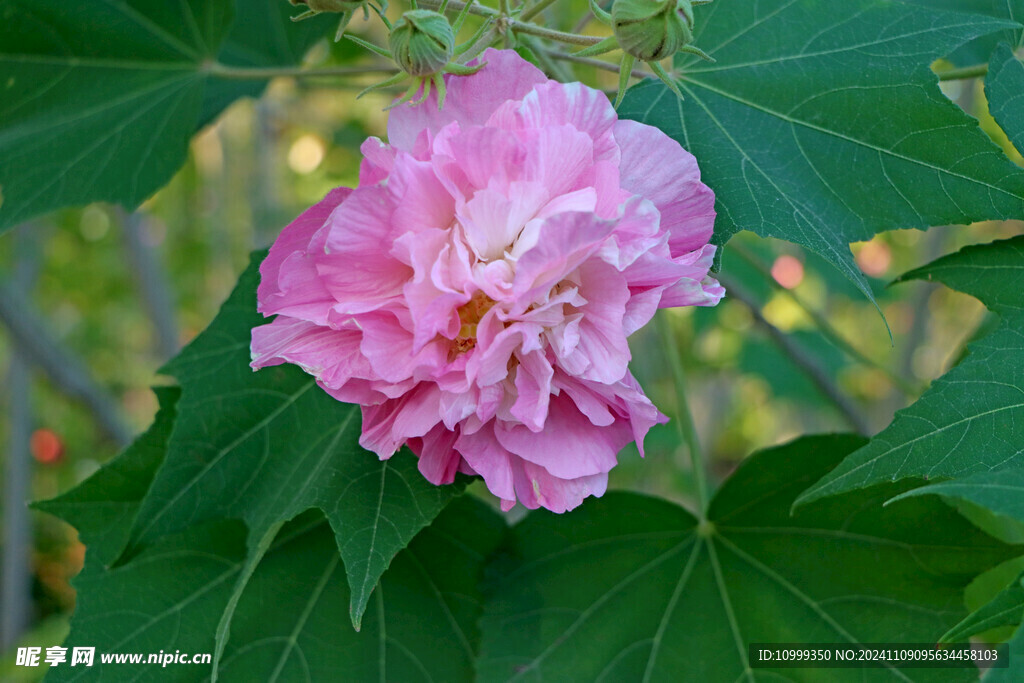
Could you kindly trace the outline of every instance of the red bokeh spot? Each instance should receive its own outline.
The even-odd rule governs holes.
[[[59,435],[48,429],[42,428],[34,431],[30,440],[30,447],[33,457],[39,462],[43,464],[54,464],[60,461],[64,453],[64,445]]]
[[[802,281],[804,277],[804,268],[801,262],[795,257],[788,255],[782,255],[776,259],[771,268],[771,274],[778,284],[787,289],[792,289],[798,286]]]

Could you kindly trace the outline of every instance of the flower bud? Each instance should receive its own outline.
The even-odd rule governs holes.
[[[293,6],[306,6],[311,11],[317,13],[329,12],[332,13],[342,13],[354,11],[365,5],[366,0],[288,0]]]
[[[694,17],[690,0],[616,0],[611,11],[613,32],[622,50],[640,60],[649,62],[662,60],[673,55],[692,41]]]
[[[447,65],[454,53],[454,32],[446,17],[438,12],[427,10],[411,10],[405,12],[395,24],[389,38],[389,48],[396,63],[408,74],[419,77],[435,74]]]

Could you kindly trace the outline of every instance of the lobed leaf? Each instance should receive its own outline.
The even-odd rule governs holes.
[[[244,520],[248,529],[250,551],[257,560],[261,541],[280,524],[313,507],[323,510],[334,532],[351,588],[351,617],[357,629],[372,590],[393,557],[461,491],[462,484],[437,487],[419,475],[416,457],[404,450],[385,462],[359,447],[360,421],[359,406],[338,402],[319,388],[313,378],[295,366],[280,366],[253,372],[248,365],[251,328],[266,322],[256,310],[256,288],[263,253],[257,254],[211,325],[163,369],[180,382],[181,394],[166,457],[140,509],[129,536],[128,555],[170,533],[180,532],[197,523],[224,518]]]
[[[464,497],[455,501],[399,555],[375,592],[375,609],[368,614],[363,631],[357,633],[337,619],[351,600],[332,532],[319,513],[311,510],[285,525],[254,572],[239,602],[235,627],[219,674],[222,681],[398,680],[405,681],[473,681],[473,662],[480,637],[475,624],[482,606],[478,588],[484,561],[502,537],[504,522],[480,500]],[[178,652],[211,654],[214,646],[214,629],[246,561],[246,530],[236,520],[201,524],[158,541],[123,566],[104,570],[90,554],[86,568],[75,582],[79,598],[65,647],[96,647],[95,666],[60,666],[50,669],[47,681],[209,680],[212,672],[209,664],[102,664],[100,654]],[[106,521],[117,524],[116,514]]]
[[[609,494],[563,516],[535,512],[513,529],[507,559],[496,569],[485,607],[480,674],[481,681],[599,680],[677,681],[684,672],[688,681],[815,680],[813,670],[752,670],[746,658],[749,644],[757,642],[930,642],[963,617],[962,590],[979,572],[1013,555],[1013,549],[982,534],[940,501],[912,500],[886,509],[880,504],[897,489],[890,485],[821,502],[790,517],[791,501],[804,487],[864,441],[852,436],[809,437],[751,456],[721,488],[709,508],[709,523],[700,524],[690,513],[669,502],[626,493]],[[900,680],[971,680],[970,670],[832,670],[829,681]]]
[[[929,11],[890,0],[851,0],[840,5],[816,0],[720,0],[698,8],[695,44],[718,61],[710,64],[687,55],[677,62],[684,101],[680,101],[663,85],[652,80],[629,90],[619,114],[661,128],[699,159],[704,181],[717,193],[716,243],[723,244],[740,229],[795,242],[825,257],[874,301],[868,282],[854,263],[848,244],[887,230],[1024,216],[1024,171],[1013,165],[979,128],[977,123],[942,94],[928,64],[971,38],[1018,27],[1016,23],[980,15]]]
[[[1010,472],[1024,467],[1024,275],[1024,235],[984,245],[970,246],[903,275],[899,281],[914,279],[935,280],[977,298],[1000,317],[1000,325],[993,332],[969,345],[967,358],[936,381],[918,401],[898,413],[891,424],[797,498],[797,505],[854,489],[909,477],[962,478],[977,474],[980,478],[940,486],[975,489],[971,497],[985,506],[994,505],[999,497],[992,489],[982,492],[991,479],[1020,479]]]
[[[1024,0],[901,0],[906,3],[920,6],[929,10],[936,9],[975,13],[1014,21],[1018,24],[1024,24]],[[1019,26],[1015,28],[1008,28],[996,33],[981,37],[959,47],[946,58],[958,66],[968,66],[988,62],[993,52],[1000,42],[1007,42],[1018,47],[1024,45],[1024,32]]]
[[[216,68],[220,65],[286,66],[296,64],[311,44],[325,34],[330,20],[324,16],[298,29],[287,28],[288,5],[272,0],[249,2],[226,0],[111,0],[104,2],[65,2],[61,0],[0,0],[0,227],[0,231],[52,209],[101,201],[116,202],[132,209],[167,182],[184,161],[192,134],[238,96],[259,94],[267,79],[235,80]]]

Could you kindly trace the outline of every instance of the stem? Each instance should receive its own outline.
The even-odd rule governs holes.
[[[458,58],[458,62],[462,64],[466,64],[485,50],[494,40],[497,35],[498,29],[496,22],[481,35],[472,46],[468,49]]]
[[[587,46],[594,45],[604,40],[604,38],[593,36],[582,36],[546,28],[530,23],[526,23],[515,20],[509,20],[508,25],[509,29],[522,33],[565,43],[576,45]]]
[[[495,18],[501,15],[499,11],[489,7],[473,3],[469,8],[468,13],[480,16]],[[466,7],[468,3],[462,2],[458,0],[448,0],[446,8],[458,12]],[[424,8],[437,10],[442,3],[442,0],[420,0],[419,4]]]
[[[286,67],[256,68],[226,66],[217,62],[212,62],[205,67],[205,71],[210,74],[222,78],[232,80],[266,80],[278,77],[310,78],[317,77],[340,77],[371,74],[395,74],[398,70],[394,67],[376,65],[372,66],[364,66],[328,67],[320,68]]]
[[[966,79],[984,76],[988,71],[988,63],[982,63],[966,67],[956,68],[937,72],[938,80],[943,81]]]
[[[620,66],[597,59],[579,56],[550,50],[546,50],[547,54],[552,58],[590,66],[617,74],[620,72]],[[630,73],[633,77],[640,78],[647,78],[652,77],[650,73],[637,69],[632,69]]]
[[[707,475],[702,456],[698,437],[686,395],[686,377],[678,350],[679,346],[666,312],[656,317],[656,323],[673,378],[677,404],[676,427],[687,446],[694,476],[699,515],[701,522],[706,521],[707,507],[709,501]]]
[[[543,67],[557,80],[561,82],[566,83],[577,80],[572,72],[571,68],[553,58],[552,52],[546,49],[535,38],[523,36],[521,40],[524,45],[534,52]]]
[[[744,248],[737,245],[730,245],[730,250],[753,267],[776,289],[784,293],[805,312],[823,335],[833,344],[857,362],[880,371],[906,396],[915,397],[921,394],[923,389],[899,374],[863,353],[837,331],[818,310],[813,308],[793,290],[783,287],[775,280],[770,271],[762,262]]]
[[[575,45],[588,46],[599,43],[604,38],[592,36],[582,36],[546,28],[522,21],[509,19],[507,23],[507,28],[521,33]],[[496,17],[501,16],[501,12],[492,8],[473,4],[468,11],[479,16]],[[421,0],[420,4],[425,8],[436,9],[440,4],[440,0]],[[449,9],[461,10],[467,4],[456,0],[450,0],[448,4]]]
[[[748,308],[757,323],[764,329],[775,344],[797,367],[801,369],[828,400],[834,405],[850,426],[860,434],[869,435],[870,431],[866,418],[860,414],[859,410],[839,389],[821,366],[809,356],[801,346],[765,318],[751,296],[737,283],[720,273],[716,277],[726,289],[730,298],[740,302]]]
[[[512,12],[509,0],[500,0],[501,12],[501,18],[498,22],[506,22],[510,19]],[[512,32],[499,30],[503,37],[504,46],[507,50],[512,47],[513,39]]]

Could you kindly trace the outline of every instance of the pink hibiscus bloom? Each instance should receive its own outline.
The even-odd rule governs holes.
[[[627,337],[649,321],[658,307],[716,304],[725,292],[708,274],[716,248],[709,244],[715,215],[713,191],[701,183],[695,159],[657,128],[619,119],[604,93],[580,85],[552,81],[511,51],[487,50],[485,68],[472,77],[447,77],[448,101],[440,112],[433,96],[422,105],[397,107],[390,115],[387,144],[373,137],[365,141],[358,189],[337,188],[283,230],[260,269],[259,311],[276,319],[252,331],[253,368],[289,362],[303,367],[333,398],[362,405],[362,446],[387,459],[405,443],[418,456],[421,473],[434,484],[450,483],[458,471],[481,476],[506,510],[516,503],[566,512],[590,495],[602,496],[619,451],[634,439],[640,445],[651,426],[666,421],[629,372]]]

